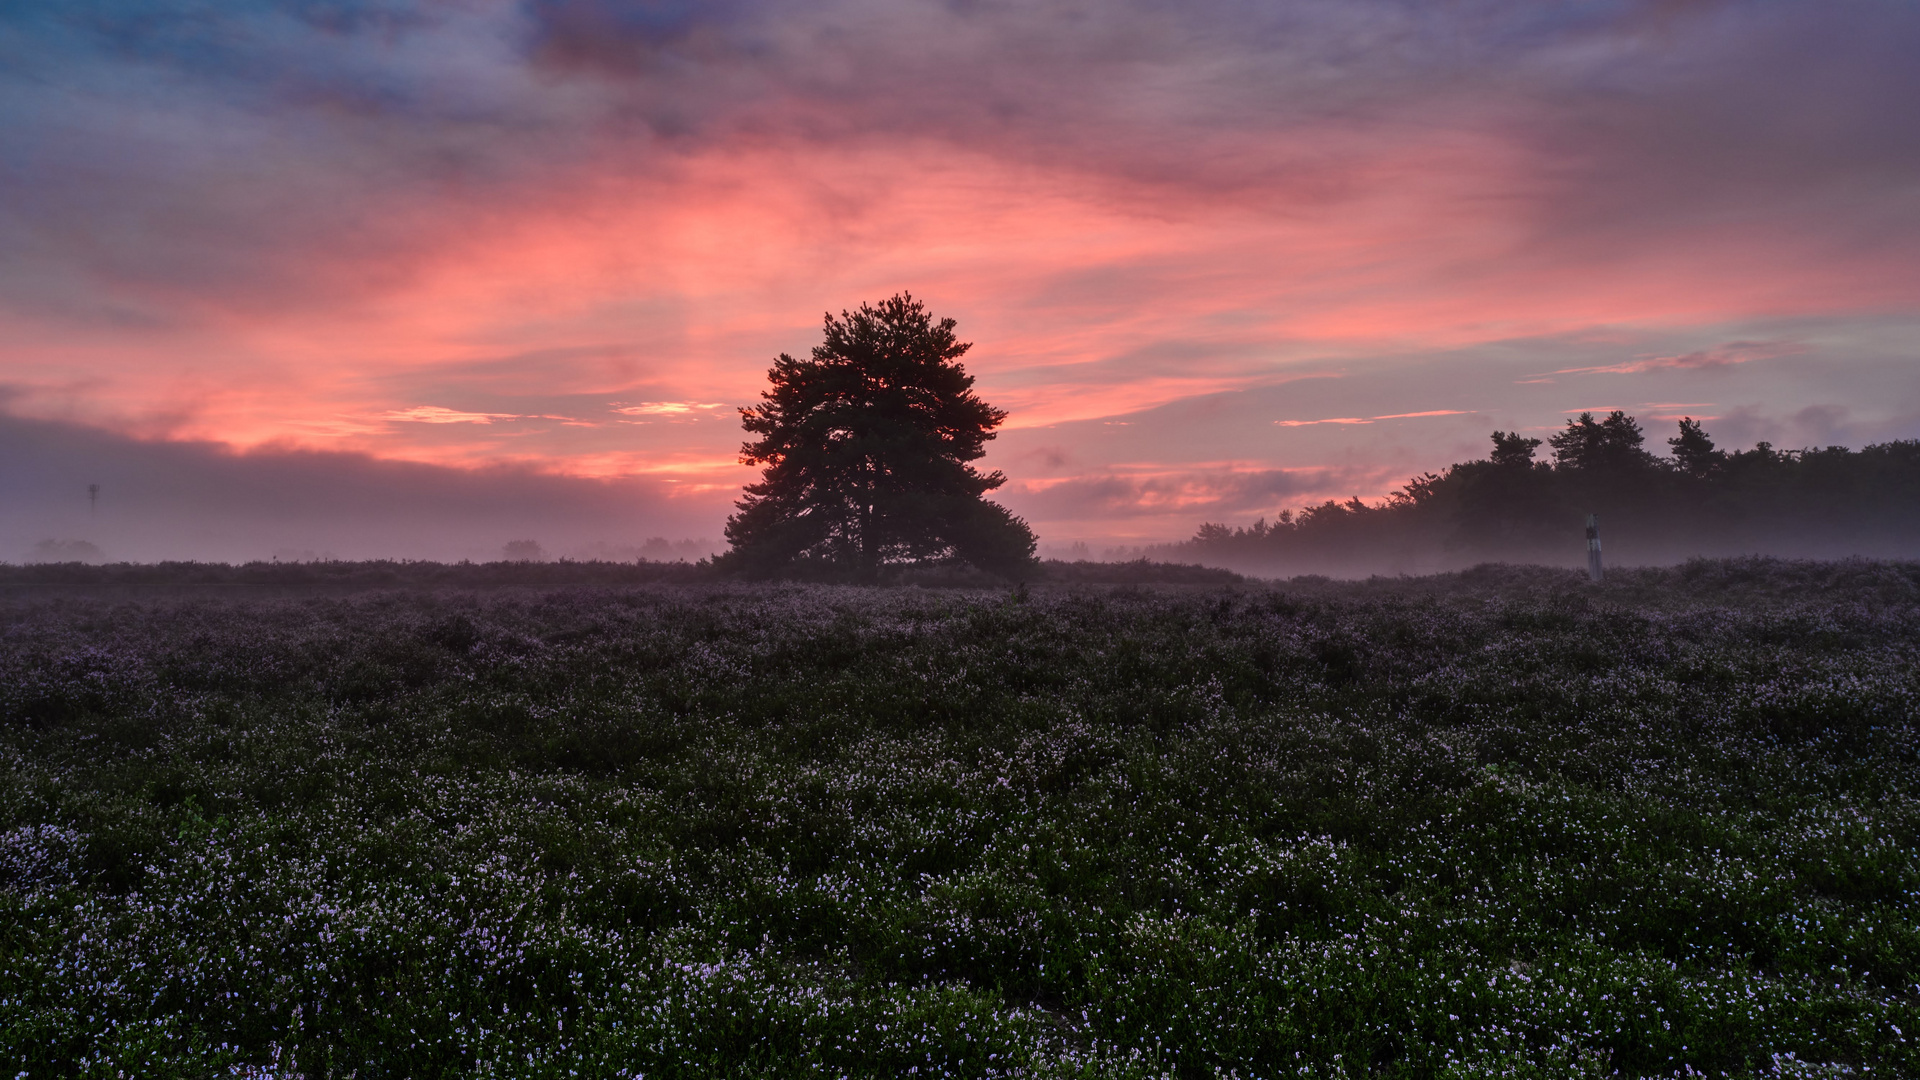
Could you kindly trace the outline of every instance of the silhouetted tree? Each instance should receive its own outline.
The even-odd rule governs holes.
[[[1517,433],[1509,433],[1496,430],[1491,436],[1494,446],[1490,459],[1493,465],[1506,468],[1526,467],[1530,468],[1534,461],[1535,451],[1541,443],[1541,439],[1524,437]]]
[[[1667,516],[1671,507],[1670,474],[1643,446],[1645,436],[1635,419],[1616,409],[1600,421],[1585,411],[1548,439],[1554,450],[1555,486],[1570,511],[1584,519],[1584,514],[1597,512],[1607,521],[1610,540],[1624,557],[1635,557],[1632,538],[1640,535],[1643,520]]]
[[[1498,557],[1523,557],[1534,548],[1549,543],[1557,520],[1566,514],[1556,495],[1550,468],[1533,460],[1542,440],[1496,430],[1492,435],[1493,450],[1488,460],[1455,466],[1444,486],[1459,489],[1453,546],[1474,548]]]
[[[1624,472],[1655,465],[1654,458],[1642,448],[1644,435],[1635,419],[1616,409],[1603,420],[1596,421],[1591,412],[1582,412],[1577,419],[1568,420],[1566,429],[1550,437],[1549,441],[1554,450],[1556,466],[1592,472]]]
[[[983,496],[1006,481],[999,471],[983,474],[972,466],[1007,414],[979,400],[959,359],[971,346],[956,339],[954,319],[934,320],[922,304],[903,292],[879,304],[825,318],[824,341],[803,361],[782,353],[775,363],[761,404],[741,411],[745,429],[761,438],[742,446],[743,462],[765,466],[762,481],[748,486],[725,530],[733,549],[720,559],[724,567],[751,573],[772,573],[799,563],[826,564],[870,578],[886,562],[956,557],[990,571],[1017,574],[1032,564],[1036,540],[1024,522]]]
[[[1667,440],[1677,467],[1684,473],[1702,478],[1725,459],[1725,454],[1715,449],[1715,445],[1699,424],[1689,416],[1679,422],[1679,435]]]

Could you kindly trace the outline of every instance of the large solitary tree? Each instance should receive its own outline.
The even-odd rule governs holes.
[[[744,428],[759,438],[742,446],[743,463],[764,466],[762,481],[748,486],[725,530],[732,548],[721,562],[746,573],[775,573],[799,563],[824,564],[870,578],[884,562],[957,558],[994,572],[1016,574],[1032,565],[1035,540],[1026,523],[983,496],[1006,481],[999,471],[983,474],[972,466],[1007,415],[979,399],[959,359],[971,346],[956,339],[953,318],[936,320],[904,291],[885,301],[825,318],[825,338],[804,361],[782,353],[769,373],[771,385],[758,405],[741,411]]]

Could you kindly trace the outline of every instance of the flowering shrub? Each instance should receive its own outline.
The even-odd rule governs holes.
[[[1913,1076],[1919,1011],[1920,608],[1900,573],[1703,565],[1586,585],[1570,573],[1488,569],[1437,581],[1139,590],[970,591],[706,585],[284,597],[14,598],[0,618],[0,1076],[1319,1076]]]

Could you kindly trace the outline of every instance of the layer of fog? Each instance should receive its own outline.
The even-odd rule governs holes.
[[[366,559],[498,560],[504,558],[693,561],[721,549],[716,537],[726,500],[677,496],[667,484],[643,479],[589,480],[508,468],[473,471],[379,460],[356,454],[273,450],[238,454],[212,444],[137,440],[79,425],[0,416],[0,562],[53,561],[117,562]]]

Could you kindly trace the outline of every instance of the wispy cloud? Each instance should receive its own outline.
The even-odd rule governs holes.
[[[622,415],[652,417],[685,418],[727,409],[727,405],[723,403],[709,403],[664,401],[660,402],[643,402],[629,405],[616,403],[612,411]]]
[[[1809,349],[1800,343],[1737,341],[1710,348],[1671,356],[1650,356],[1612,365],[1560,369],[1550,373],[1554,375],[1583,374],[1636,374],[1665,370],[1689,370],[1723,368],[1755,361],[1806,353]]]
[[[937,0],[495,1],[431,4],[91,0],[0,8],[0,371],[25,385],[76,387],[7,404],[14,414],[85,417],[122,432],[167,416],[166,437],[345,449],[380,457],[477,466],[508,451],[549,471],[644,470],[657,461],[728,460],[739,436],[724,401],[752,401],[771,357],[818,342],[818,314],[908,287],[960,323],[983,397],[1013,412],[998,448],[1035,426],[1087,463],[1108,446],[1259,460],[1274,468],[1379,460],[1397,444],[1443,463],[1464,443],[1465,421],[1356,429],[1454,412],[1365,413],[1387,402],[1447,402],[1477,378],[1489,427],[1538,424],[1577,386],[1660,398],[1706,394],[1786,412],[1815,400],[1910,412],[1897,372],[1911,330],[1867,340],[1849,329],[1910,312],[1920,289],[1920,217],[1912,214],[1920,6],[1623,2],[1566,6],[1504,0],[1433,6],[1385,0],[1107,4]],[[1126,497],[1188,513],[1172,480],[1128,488],[1085,512],[1123,515]],[[1347,379],[1246,405],[1259,388],[1312,369]],[[1795,334],[1820,344],[1822,365],[1756,364]]]
[[[1298,427],[1325,424],[1353,425],[1368,424],[1383,420],[1420,418],[1445,416],[1476,415],[1470,411],[1458,410],[1430,410],[1418,412],[1379,415],[1370,417],[1348,417],[1311,420],[1277,420],[1272,422],[1277,426],[1290,427]]]
[[[1123,465],[1075,476],[1040,480],[1013,479],[996,497],[1030,520],[1043,519],[1054,527],[1081,528],[1117,538],[1184,539],[1204,520],[1248,522],[1262,516],[1270,518],[1286,509],[1390,489],[1406,477],[1401,471],[1375,466],[1275,468],[1257,463],[1212,461],[1165,465],[1145,464]]]
[[[435,406],[422,405],[400,410],[395,410],[382,414],[382,418],[389,420],[435,424],[491,424],[496,421],[521,419],[526,418],[521,414],[477,412],[464,411]]]

